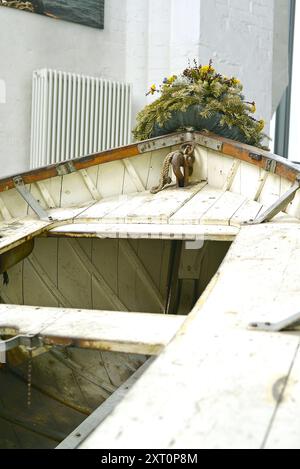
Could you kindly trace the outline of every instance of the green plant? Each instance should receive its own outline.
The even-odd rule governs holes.
[[[154,84],[146,95],[157,93],[161,95],[154,102],[146,106],[137,116],[137,124],[132,133],[137,141],[154,137],[155,128],[162,127],[178,111],[185,112],[192,106],[199,105],[199,119],[209,119],[217,115],[219,125],[225,129],[237,128],[243,141],[249,144],[262,147],[262,141],[266,136],[263,132],[265,124],[263,120],[256,120],[251,114],[256,112],[255,102],[246,102],[242,93],[243,87],[240,81],[234,77],[229,78],[216,72],[210,60],[209,65],[202,66],[195,61],[193,66],[189,65],[180,76],[175,75],[164,79],[158,90]]]

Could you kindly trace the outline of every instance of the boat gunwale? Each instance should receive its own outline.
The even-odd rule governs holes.
[[[192,141],[202,146],[215,151],[221,155],[228,156],[235,158],[287,179],[293,182],[300,177],[300,168],[297,164],[293,163],[282,157],[262,149],[245,144],[210,133],[202,131],[194,131],[192,132],[184,132],[174,133],[167,135],[100,152],[31,170],[2,178],[0,178],[0,192],[4,192],[14,188],[16,178],[21,178],[25,184],[29,184],[64,175],[94,166],[110,162],[122,160],[128,158],[140,156],[145,153],[181,144],[185,142]],[[272,168],[273,162],[277,163]]]

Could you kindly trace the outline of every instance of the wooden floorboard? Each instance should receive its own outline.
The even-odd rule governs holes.
[[[223,194],[223,191],[219,189],[215,189],[209,186],[205,185],[192,200],[188,202],[181,208],[170,218],[169,223],[172,224],[181,224],[183,225],[200,224],[201,220],[204,215],[218,200]]]
[[[295,361],[299,347],[299,336],[289,333],[272,333],[249,330],[248,325],[254,322],[277,322],[299,311],[300,257],[300,224],[273,224],[249,226],[242,228],[219,271],[177,335],[164,352],[138,382],[110,417],[86,439],[81,448],[178,448],[252,448],[290,446],[300,446],[297,436],[299,432],[297,388],[298,384],[298,367]],[[290,377],[287,387],[283,387],[286,377]],[[161,392],[169,388],[169,393]]]
[[[222,195],[210,209],[205,213],[201,219],[201,224],[210,224],[229,225],[230,220],[239,209],[245,202],[246,198],[240,194],[236,194],[226,191]]]

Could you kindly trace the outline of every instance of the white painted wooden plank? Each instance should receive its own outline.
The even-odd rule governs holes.
[[[56,208],[47,210],[48,215],[51,216],[54,221],[71,221],[80,215],[84,213],[90,208],[93,207],[96,202],[92,201],[93,202],[87,202],[84,204],[77,206],[60,208]]]
[[[203,187],[202,184],[198,184],[179,189],[172,186],[152,196],[151,198],[127,215],[126,220],[127,223],[167,223],[169,218],[181,207],[189,200]]]
[[[274,416],[274,420],[266,437],[264,445],[264,449],[300,449],[300,442],[299,438],[300,430],[300,358],[299,349],[298,347],[289,375],[280,377],[276,385],[273,389],[273,396],[278,402],[278,408]]]
[[[219,198],[223,195],[223,191],[220,189],[215,189],[210,186],[207,186],[206,183],[202,183],[203,185],[201,190],[189,201],[181,208],[170,218],[169,223],[178,225],[180,224],[184,225],[199,224],[203,216],[208,210],[212,206],[216,203]]]
[[[256,196],[258,184],[260,179],[261,169],[253,165],[243,162],[241,164],[241,186],[238,192],[245,196],[251,200],[254,200]]]
[[[41,207],[47,212],[49,208],[42,195],[41,192],[36,184],[31,184],[31,185],[27,187],[27,188],[31,194]],[[28,204],[27,207],[27,216],[33,218],[38,218],[38,215],[32,209]]]
[[[75,172],[63,176],[62,184],[61,201],[60,207],[74,207],[88,203],[93,200],[90,190],[84,182],[80,172]]]
[[[281,212],[277,214],[269,223],[275,224],[276,223],[283,224],[287,223],[288,224],[294,223],[297,224],[299,223],[299,219],[288,214],[284,212]],[[264,210],[266,209],[264,206]],[[262,212],[259,213],[262,214]]]
[[[280,177],[274,174],[269,174],[267,179],[264,185],[259,198],[259,201],[265,205],[271,206],[271,205],[279,199],[280,195],[281,182]]]
[[[163,306],[162,311],[158,306],[158,304],[154,297],[148,289],[144,287],[144,283],[138,271],[135,273],[135,281],[134,294],[138,306],[135,309],[142,312],[146,312],[157,313],[165,310],[167,300],[168,284],[170,275],[169,274],[171,249],[171,243],[164,240],[155,240],[149,239],[145,240],[141,239],[137,241],[137,248],[136,253],[141,262],[146,268],[148,273],[154,284],[160,293]]]
[[[97,282],[103,293],[107,298],[110,302],[112,306],[118,310],[126,310],[126,307],[118,297],[116,294],[108,284],[104,278],[96,268],[88,256],[80,246],[79,242],[74,239],[68,242],[74,252],[78,258],[83,268],[87,270],[89,274],[93,275]]]
[[[43,270],[47,272],[47,274],[53,283],[56,285],[58,284],[58,280],[57,276],[58,272],[57,266],[58,267],[57,257],[59,240],[54,238],[51,239],[43,236],[35,239],[34,244],[34,249],[33,254],[38,260]],[[17,302],[13,304],[18,304]]]
[[[154,301],[158,306],[159,310],[163,312],[165,310],[165,306],[163,298],[159,290],[153,281],[146,268],[143,264],[138,256],[132,248],[130,244],[127,240],[121,240],[120,243],[120,248],[126,256],[128,262],[134,266],[136,274],[140,279]]]
[[[105,279],[105,280],[113,291],[118,292],[118,274],[119,276],[118,268],[119,246],[119,241],[116,239],[92,239],[92,246],[91,261],[97,270]],[[99,282],[92,275],[92,305],[93,309],[104,310],[108,310],[112,308],[111,303],[102,292],[101,285],[99,287]]]
[[[228,157],[224,155],[222,155],[212,150],[208,150],[208,184],[213,187],[217,189],[222,189],[224,186],[228,176],[230,173],[234,160],[232,157]]]
[[[134,449],[146,447],[150,449],[259,449],[276,406],[276,402],[272,396],[272,387],[279,377],[287,373],[295,350],[295,337],[288,341],[285,337],[265,334],[254,340],[249,332],[231,333],[227,329],[225,338],[218,326],[206,328],[203,322],[198,321],[189,327],[195,326],[187,338],[177,339],[177,348],[173,342],[155,365],[143,376],[111,416],[83,442],[80,449],[98,449],[105,448]],[[161,390],[172,383],[176,392],[162,396]],[[167,359],[167,354],[172,354],[173,362]],[[205,310],[202,314],[212,314]]]
[[[138,303],[135,293],[136,282],[137,278],[136,273],[136,268],[134,264],[128,262],[128,258],[124,252],[121,248],[121,243],[119,239],[118,244],[117,274],[117,289],[118,295],[126,306],[128,311],[138,311],[145,312],[142,308]],[[130,245],[136,254],[137,252],[138,244],[137,240],[130,240]],[[147,289],[144,302],[147,306],[146,312],[153,312],[153,310],[149,307],[148,298],[148,294]],[[150,304],[152,307],[152,297],[150,297]],[[155,312],[162,312],[159,308]],[[144,291],[144,285],[142,285],[142,290]]]
[[[80,173],[81,175],[85,184],[90,192],[91,195],[94,200],[100,200],[101,198],[101,196],[98,190],[93,181],[90,177],[87,171],[87,170],[84,169],[80,171]]]
[[[149,175],[151,156],[151,152],[132,158],[128,158],[121,161],[124,167],[125,165],[126,170],[124,174],[124,178],[122,192],[124,194],[130,194],[134,193],[138,191],[141,192],[145,191]]]
[[[253,199],[257,202],[260,198],[261,194],[263,190],[269,175],[269,173],[262,169],[260,169],[260,176],[257,183],[255,194]]]
[[[99,191],[103,198],[111,197],[117,195],[122,194],[124,181],[125,168],[122,161],[115,161],[107,164],[99,165],[99,171],[98,176],[97,187]]]
[[[37,219],[28,218],[24,217],[26,218],[20,219],[12,220],[8,222],[0,222],[0,254],[9,250],[21,244],[25,241],[34,237],[40,234],[45,231],[47,227],[51,225],[51,223],[46,221],[42,221]]]
[[[296,194],[294,199],[291,204],[290,203],[286,211],[291,216],[295,217],[300,218],[300,192],[299,190]],[[283,184],[280,185],[283,186]]]
[[[136,223],[142,223],[146,220],[149,222],[157,220],[160,222],[167,221],[170,213],[180,206],[189,198],[202,188],[207,183],[202,183],[185,189],[170,188],[163,191],[158,194],[154,195],[147,192],[123,195],[109,199],[103,199],[94,205],[79,216],[76,217],[76,223],[85,220],[93,219],[93,220],[104,223],[118,223],[122,222],[133,223],[136,217]]]
[[[55,208],[55,202],[46,185],[43,181],[38,181],[36,184],[46,204],[47,208]]]
[[[226,181],[223,187],[223,191],[225,192],[231,190],[234,180],[239,169],[241,164],[240,160],[233,160],[233,162],[229,172],[226,178]]]
[[[148,192],[144,192],[139,194],[133,194],[126,196],[125,194],[122,198],[122,203],[108,213],[100,220],[104,223],[124,223],[126,220],[126,218],[140,206],[147,201],[151,200],[153,196]]]
[[[57,176],[59,177],[53,177],[42,182],[43,185],[50,195],[50,196],[54,203],[53,207],[60,207],[61,201],[62,178],[62,176]]]
[[[101,197],[100,198],[102,197],[101,191],[100,193],[97,183],[98,181],[98,176],[100,165],[95,165],[97,166],[92,166],[88,167],[85,169],[90,179],[94,185],[97,189]]]
[[[33,306],[7,305],[0,305],[0,329],[13,329],[25,334],[38,334],[46,327],[50,325],[64,314],[64,310],[60,308],[45,308],[44,310],[40,307]]]
[[[104,217],[125,203],[129,202],[133,197],[130,195],[120,195],[109,198],[105,198],[95,203],[90,207],[77,216],[76,217],[76,222],[82,223],[85,220],[90,220],[92,219],[98,222],[102,222]]]
[[[107,312],[89,311],[70,311],[63,315],[53,324],[42,331],[42,335],[47,338],[51,343],[51,337],[72,339],[80,345],[84,347],[119,352],[144,354],[147,355],[156,355],[169,343],[186,319],[186,316],[159,315],[143,313],[130,313],[106,311]]]
[[[300,274],[298,266],[300,261],[300,225],[267,225],[243,227],[218,273],[174,340],[140,380],[114,412],[80,447],[85,448],[146,448],[261,448],[273,419],[278,402],[272,391],[280,378],[288,375],[299,344],[299,338],[294,335],[247,331],[248,323],[259,321],[277,321],[299,310],[299,290]],[[177,390],[167,395],[161,392],[161,388]]]
[[[210,224],[229,225],[230,220],[241,206],[245,203],[245,197],[239,194],[235,194],[231,192],[225,192],[207,212],[203,216],[201,219],[201,224]]]
[[[141,192],[145,191],[145,187],[140,178],[133,165],[130,160],[131,159],[125,159],[124,158],[123,163],[131,179],[135,186],[137,191]]]
[[[128,159],[131,163],[135,170],[142,184],[143,184],[144,190],[146,190],[147,186],[148,177],[149,177],[150,166],[151,162],[152,152],[149,152],[142,155]]]
[[[232,192],[235,193],[241,194],[242,192],[242,186],[241,182],[242,178],[242,168],[243,164],[242,163],[239,167],[235,177],[232,184],[231,189]]]
[[[293,187],[294,183],[282,177],[280,179],[280,196],[284,195],[287,191]]]
[[[147,180],[146,189],[150,191],[152,187],[157,186],[160,175],[160,174],[164,159],[168,154],[170,151],[169,147],[168,149],[163,149],[151,152],[151,158],[148,177]]]
[[[194,182],[207,181],[208,175],[208,171],[207,167],[208,163],[208,149],[199,145],[196,145],[194,155],[195,153],[195,160],[193,174],[190,181]]]
[[[22,218],[27,216],[28,206],[24,199],[21,196],[17,191],[16,189],[12,189],[7,191],[1,192],[1,198],[8,211],[13,219],[18,218]],[[27,190],[29,190],[31,186],[26,185]]]
[[[12,216],[4,203],[1,197],[0,198],[0,211],[2,216],[5,221],[8,221],[12,219]]]
[[[137,189],[135,184],[128,172],[128,171],[125,170],[123,183],[122,186],[122,192],[120,192],[124,195],[129,195],[133,194],[137,192]],[[122,160],[122,165],[125,167],[123,163],[123,161]]]
[[[31,291],[33,290],[30,286],[30,279],[27,271],[23,272],[24,289],[24,303],[32,303],[32,295],[34,295],[34,300],[33,304],[42,305],[51,304],[51,306],[56,306],[60,305],[64,307],[71,307],[72,305],[68,300],[63,292],[56,285],[51,279],[48,274],[43,268],[39,261],[35,256],[36,255],[32,255],[27,258],[25,262],[24,271],[26,267],[26,263],[28,263],[34,271],[36,276],[38,280],[31,283],[37,286],[38,291]],[[43,294],[39,287],[38,282],[41,282],[46,292]]]
[[[85,240],[83,248],[80,239],[77,247],[83,252],[83,256],[88,259],[86,263],[82,262],[80,258],[75,253],[71,246],[70,240],[60,239],[58,241],[57,266],[58,277],[57,284],[61,292],[63,292],[69,303],[70,307],[79,308],[84,307],[88,309],[92,307],[92,290],[91,286],[92,280],[92,273],[90,270],[88,262],[90,262],[91,252],[91,240]]]
[[[261,211],[262,209],[262,204],[254,201],[252,200],[246,200],[242,206],[238,209],[230,220],[230,225],[233,226],[240,226],[243,222],[247,222],[256,218]]]
[[[186,316],[157,315],[142,313],[133,313],[106,311],[82,310],[55,308],[40,308],[25,306],[0,305],[0,329],[9,328],[18,330],[20,334],[33,333],[41,336],[47,344],[60,343],[64,339],[82,348],[88,348],[120,352],[156,355],[167,345],[185,321]]]
[[[66,225],[56,228],[50,230],[48,234],[50,236],[93,237],[105,239],[105,238],[138,239],[171,239],[192,241],[205,239],[216,240],[232,241],[240,230],[236,227],[212,225],[173,225],[163,224],[159,225],[151,224],[97,224],[95,223],[77,224]]]

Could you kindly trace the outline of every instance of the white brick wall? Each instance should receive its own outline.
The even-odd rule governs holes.
[[[257,104],[257,115],[262,117],[267,121],[271,119],[272,96],[272,74],[273,30],[273,0],[202,0],[200,55],[206,61],[211,57],[219,70],[224,74],[238,76],[244,85],[244,93],[250,101],[255,100]]]
[[[149,86],[155,82],[159,84],[163,77],[183,69],[187,64],[187,59],[197,57],[204,63],[212,58],[216,67],[223,73],[240,77],[244,84],[246,97],[257,101],[258,115],[269,121],[272,111],[273,44],[274,6],[281,4],[277,14],[283,15],[283,0],[184,0],[106,0],[105,27],[103,31],[5,8],[0,8],[0,54],[1,58],[0,79],[5,82],[7,90],[6,104],[0,104],[0,161],[3,175],[28,169],[29,157],[31,90],[31,70],[44,67],[60,69],[132,82],[134,95],[133,109],[134,115],[147,101],[145,94]],[[278,85],[279,95],[284,83],[284,77]],[[281,62],[277,59],[277,71]],[[286,47],[282,47],[283,56]]]
[[[257,101],[257,117],[264,118],[267,124],[267,130],[273,113],[272,106],[272,100],[276,108],[280,96],[287,82],[286,57],[287,38],[285,24],[287,24],[287,3],[283,4],[284,0],[187,0],[183,2],[179,0],[168,0],[164,2],[164,9],[162,13],[159,2],[152,0],[149,5],[151,22],[148,45],[150,53],[148,64],[148,87],[155,82],[160,82],[162,78],[170,73],[178,72],[186,66],[188,57],[192,62],[194,57],[198,57],[202,63],[207,63],[209,59],[213,59],[215,67],[226,75],[234,75],[240,78],[244,85],[244,93],[249,100]],[[276,32],[279,38],[273,51],[274,14],[277,26]],[[273,64],[273,52],[276,60]],[[283,18],[282,23],[277,17]]]

